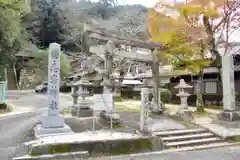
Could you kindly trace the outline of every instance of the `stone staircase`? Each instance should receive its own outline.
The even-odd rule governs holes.
[[[224,146],[228,144],[228,142],[224,142],[223,140],[207,130],[208,129],[200,129],[202,128],[198,129],[180,130],[169,131],[166,131],[154,132],[155,135],[161,137],[161,138],[163,142],[165,150],[166,149],[186,148],[190,147],[199,148],[209,148],[221,146]]]

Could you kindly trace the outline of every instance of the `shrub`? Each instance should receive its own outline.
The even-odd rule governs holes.
[[[1,103],[0,106],[0,110],[6,110],[8,107],[6,103]]]
[[[159,91],[160,93],[161,91],[160,95],[161,93],[161,101],[164,103],[169,103],[171,99],[171,94],[170,90],[164,88],[160,88]]]
[[[4,103],[0,103],[0,113],[4,113],[11,112],[13,110],[13,106],[9,104]]]

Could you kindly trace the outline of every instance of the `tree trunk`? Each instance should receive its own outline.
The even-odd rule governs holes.
[[[20,88],[19,88],[18,78],[20,79],[20,72],[17,71],[16,69],[16,65],[13,65],[13,71],[14,71],[14,80],[15,80],[15,84],[16,84],[17,88],[19,90]],[[19,73],[19,75],[18,74]],[[19,76],[19,77],[18,77]]]
[[[203,74],[201,70],[200,75],[197,81],[196,86],[196,106],[197,110],[195,111],[200,112],[204,112],[204,105],[202,91],[201,87],[202,89],[203,79]]]
[[[9,68],[7,71],[8,86],[9,91],[10,90],[14,90],[18,89],[18,86],[16,82],[16,75],[14,69],[15,68]]]

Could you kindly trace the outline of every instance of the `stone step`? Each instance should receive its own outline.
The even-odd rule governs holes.
[[[210,143],[221,142],[221,139],[216,137],[212,137],[214,138],[206,138],[202,139],[190,140],[175,142],[171,142],[165,143],[165,145],[167,148],[178,147],[192,146],[197,145],[208,144]]]
[[[161,139],[165,142],[174,142],[186,140],[198,139],[205,138],[209,138],[214,136],[215,135],[209,132],[206,133],[202,133],[190,135],[182,135],[178,136],[164,137]]]
[[[200,133],[209,132],[205,129],[193,129],[189,130],[182,130],[166,131],[154,132],[154,134],[161,137],[174,136],[180,135],[193,134]]]

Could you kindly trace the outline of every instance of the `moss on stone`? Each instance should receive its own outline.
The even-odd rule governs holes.
[[[151,139],[137,139],[139,140],[130,141],[126,141],[120,142],[119,147],[118,149],[112,149],[110,154],[114,155],[129,154],[136,152],[142,151],[145,150],[152,150],[152,144]]]
[[[143,139],[136,141],[135,144],[136,149],[152,149],[152,144],[150,140],[148,139]]]
[[[36,151],[31,151],[30,155],[33,156],[41,156],[42,154]]]
[[[124,128],[125,126],[121,124],[117,124],[119,125],[113,125],[113,128]]]
[[[240,142],[240,136],[237,136],[230,138],[231,141],[236,142]]]
[[[60,145],[56,145],[50,146],[48,148],[48,153],[50,154],[61,153],[65,153],[70,151],[70,147],[69,144],[58,144]]]

